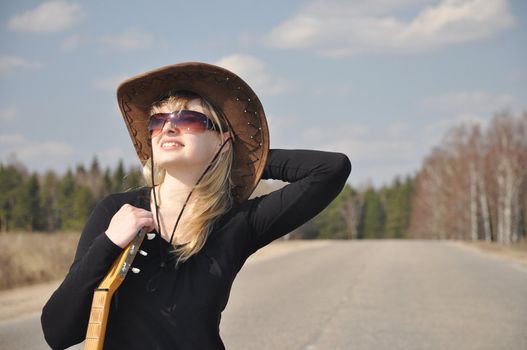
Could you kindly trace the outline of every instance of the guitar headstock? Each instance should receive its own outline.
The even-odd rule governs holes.
[[[137,254],[146,234],[146,230],[141,229],[133,240],[129,244],[120,255],[116,260],[112,266],[109,273],[101,283],[98,288],[101,289],[107,289],[111,292],[115,291],[123,281],[131,267],[132,263],[134,259]]]
[[[119,271],[119,275],[123,280],[130,269],[133,261],[139,250],[139,248],[147,232],[142,228],[126,249],[125,252],[127,253],[120,267]]]

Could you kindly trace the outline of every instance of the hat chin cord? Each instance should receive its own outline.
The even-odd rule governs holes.
[[[223,148],[227,143],[233,139],[229,136],[223,143],[212,159],[207,167],[198,179],[192,189],[189,193],[186,199],[178,216],[175,224],[172,231],[169,243],[172,245],[172,243],[176,229],[186,206],[194,190],[199,183],[212,166],[215,161],[219,155]],[[160,236],[161,234],[161,229],[159,217],[159,207],[156,194],[155,187],[156,185],[154,181],[154,160],[152,144],[152,137],[149,138],[150,143],[151,155],[151,177],[152,185],[151,189],[153,193],[156,212],[156,220],[158,227]],[[165,259],[160,265],[164,267],[168,258],[168,255],[165,255]]]

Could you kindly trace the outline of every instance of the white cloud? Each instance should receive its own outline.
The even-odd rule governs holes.
[[[147,33],[137,30],[138,29],[129,28],[124,32],[120,34],[112,35],[105,36],[100,39],[100,42],[104,48],[114,51],[129,51],[146,49],[152,46],[153,40],[153,36]]]
[[[35,143],[28,145],[26,145],[20,149],[16,152],[23,158],[29,158],[52,157],[65,157],[69,156],[73,154],[73,148],[69,145],[62,142],[48,141],[40,143]]]
[[[18,134],[0,134],[0,144],[5,145],[3,146],[9,147],[14,145],[18,145],[23,144],[26,140],[22,135]]]
[[[383,126],[374,125],[366,123],[340,122],[338,124],[321,121],[317,123],[297,123],[303,118],[288,118],[289,123],[293,123],[294,133],[291,127],[277,134],[276,131],[271,130],[271,146],[275,148],[308,149],[317,149],[344,153],[350,158],[353,168],[349,181],[354,187],[366,183],[370,183],[376,186],[391,183],[397,175],[404,176],[414,174],[420,167],[422,159],[435,143],[439,142],[440,138],[431,138],[418,127],[403,120],[395,120]],[[274,124],[270,123],[271,129]]]
[[[114,147],[115,148],[110,148],[100,151],[96,152],[95,156],[96,156],[100,163],[104,167],[113,167],[117,164],[120,159],[127,163],[133,163],[133,161],[137,161],[137,164],[140,164],[138,158],[133,156],[130,152],[125,152],[122,148]]]
[[[130,74],[118,74],[120,75],[110,76],[112,77],[99,78],[95,79],[94,84],[95,88],[99,90],[108,91],[115,91],[117,88],[119,84],[120,84],[131,76]]]
[[[372,128],[368,125],[355,123],[344,123],[335,128],[335,125],[320,125],[309,128],[302,131],[302,139],[306,142],[315,143],[319,144],[322,149],[345,152],[345,153],[354,154],[354,158],[365,162],[372,163],[376,162],[380,159],[386,159],[389,154],[390,159],[395,151],[398,157],[408,157],[413,147],[412,137],[408,137],[411,133],[406,126],[407,124],[401,121],[396,121],[382,129]]]
[[[14,120],[17,114],[17,109],[13,107],[9,107],[5,108],[0,108],[0,121],[3,121]]]
[[[485,117],[481,115],[465,113],[461,113],[449,117],[437,118],[431,123],[426,126],[424,130],[430,137],[437,138],[438,135],[443,136],[450,129],[457,126],[464,125],[472,125],[477,124],[481,126],[485,125],[491,117],[489,114]]]
[[[0,75],[12,72],[19,69],[36,69],[41,68],[44,64],[37,62],[31,62],[19,57],[11,56],[0,56]]]
[[[243,80],[247,82],[256,93],[258,95],[277,95],[287,91],[287,83],[284,79],[275,77],[268,71],[264,62],[250,55],[237,54],[224,57],[215,63],[220,66],[229,70],[240,76]]]
[[[381,0],[364,2],[331,0],[316,0],[299,12],[276,27],[266,36],[265,41],[269,46],[287,49],[310,49],[321,55],[335,57],[343,57],[361,54],[396,53],[412,53],[425,52],[454,44],[487,38],[513,24],[513,17],[508,8],[507,0],[457,0],[425,1],[409,0],[391,1]],[[396,17],[396,13],[415,7],[419,3],[418,13],[411,19]]]
[[[396,175],[404,175],[412,173],[418,169],[422,158],[429,145],[422,134],[414,129],[410,129],[405,121],[395,121],[384,128],[372,127],[366,124],[345,123],[336,128],[332,125],[325,124],[306,129],[301,132],[300,147],[311,148],[346,153],[351,160],[353,169],[350,179],[351,183],[357,185],[364,182],[368,179],[376,186],[389,183],[393,180]]]
[[[422,131],[429,149],[440,144],[443,138],[451,128],[463,125],[480,125],[482,128],[486,126],[492,118],[494,114],[504,110],[508,110],[514,113],[520,113],[525,107],[525,103],[512,95],[504,93],[502,94],[495,94],[485,91],[457,91],[428,97],[419,102],[421,108],[426,111],[429,121]]]
[[[12,154],[16,154],[17,158],[26,164],[30,164],[34,161],[42,161],[43,159],[56,158],[63,158],[71,156],[73,153],[73,148],[69,145],[62,142],[52,141],[41,141],[33,139],[29,139],[21,134],[0,134],[0,157],[3,158],[7,157]]]
[[[67,1],[50,1],[42,4],[34,9],[25,12],[10,19],[8,23],[8,28],[13,31],[24,32],[58,32],[63,31],[71,27],[83,19],[84,15],[80,5],[66,2]]]
[[[516,98],[509,94],[494,94],[484,91],[461,91],[448,93],[441,95],[428,97],[421,101],[421,106],[427,110],[444,113],[457,114],[490,114],[508,108],[516,107],[518,103]]]

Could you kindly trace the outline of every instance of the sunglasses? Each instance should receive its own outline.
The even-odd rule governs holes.
[[[188,110],[181,110],[170,113],[158,113],[151,116],[149,121],[148,130],[152,138],[158,135],[162,132],[165,123],[170,122],[172,127],[178,129],[182,132],[202,132],[206,130],[219,130],[212,120],[208,118],[205,114],[196,111]]]

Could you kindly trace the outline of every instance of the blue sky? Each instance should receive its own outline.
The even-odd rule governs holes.
[[[14,1],[0,3],[0,162],[6,162],[13,154],[31,170],[53,169],[60,172],[79,163],[88,165],[95,155],[104,166],[114,165],[120,157],[128,165],[139,164],[117,107],[114,89],[126,78],[160,66],[186,61],[202,61],[223,66],[234,71],[250,84],[263,102],[270,127],[271,147],[321,149],[346,153],[354,165],[349,182],[357,187],[372,182],[376,186],[388,183],[397,175],[413,174],[433,147],[439,145],[446,130],[461,123],[474,122],[485,126],[496,111],[508,109],[517,115],[527,109],[527,2],[519,0],[486,0],[258,1]]]

